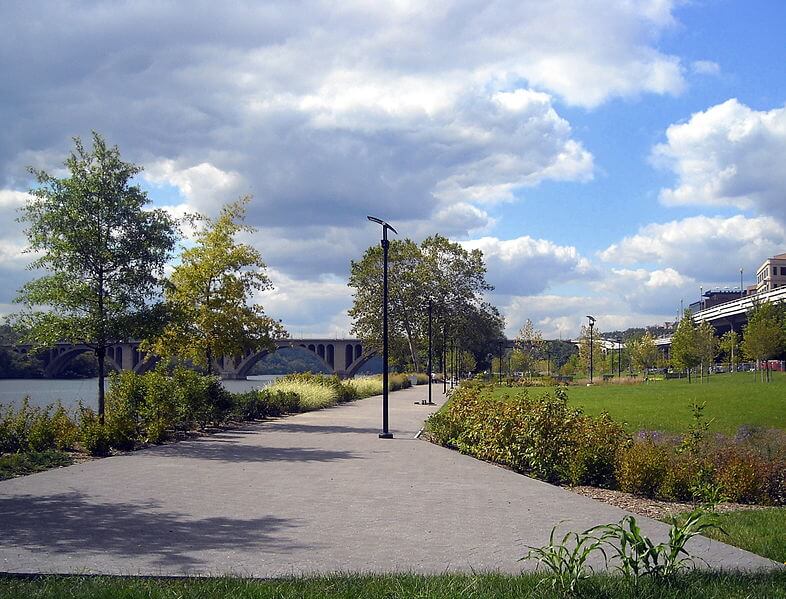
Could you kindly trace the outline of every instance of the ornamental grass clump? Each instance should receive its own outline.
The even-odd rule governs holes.
[[[294,380],[284,377],[274,382],[268,389],[273,392],[280,392],[290,394],[296,394],[299,398],[299,407],[300,411],[309,411],[316,410],[332,406],[338,403],[340,396],[336,389],[330,386],[324,385],[318,383]]]
[[[382,380],[380,376],[362,376],[346,380],[344,384],[351,386],[359,399],[382,394],[383,390]]]

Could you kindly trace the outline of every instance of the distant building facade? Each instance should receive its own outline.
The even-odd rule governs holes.
[[[773,290],[781,287],[786,286],[786,252],[772,257],[764,261],[757,271],[757,279],[756,292],[759,293]]]

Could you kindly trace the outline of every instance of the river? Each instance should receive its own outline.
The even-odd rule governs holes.
[[[13,405],[19,405],[25,396],[29,396],[31,405],[38,406],[45,406],[60,400],[65,407],[70,410],[76,408],[80,401],[87,407],[97,409],[97,377],[87,379],[0,379],[0,405],[4,406]],[[242,392],[263,387],[270,384],[281,375],[259,375],[251,376],[246,380],[228,380],[222,381],[223,386],[231,392]]]

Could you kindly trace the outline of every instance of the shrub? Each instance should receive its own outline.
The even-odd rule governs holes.
[[[268,389],[273,392],[295,393],[299,398],[299,404],[298,406],[301,411],[307,411],[319,409],[334,405],[339,401],[340,393],[333,386],[316,382],[300,381],[288,376],[279,379],[272,384]]]
[[[109,435],[104,425],[102,425],[97,415],[91,409],[80,406],[80,415],[79,438],[83,449],[88,453],[95,456],[104,456],[109,453],[110,445]]]
[[[53,429],[55,446],[58,450],[65,450],[72,449],[77,441],[79,436],[79,430],[77,425],[74,420],[65,409],[58,401],[51,419],[51,425]]]
[[[33,409],[30,416],[26,433],[26,442],[23,449],[27,451],[41,452],[47,450],[55,448],[55,432],[50,415],[51,405],[44,409],[38,408]]]
[[[175,399],[175,391],[172,379],[162,370],[157,369],[144,375],[145,379],[145,388],[144,401],[140,407],[140,417],[145,441],[152,443],[161,443],[166,437],[166,430],[174,427],[177,421],[177,407]]]
[[[669,467],[669,458],[674,449],[655,443],[650,437],[645,440],[633,443],[621,456],[618,466],[617,474],[620,490],[638,495],[653,497],[661,487]]]
[[[599,417],[593,418],[585,417],[581,418],[574,432],[573,450],[570,454],[569,469],[569,479],[572,485],[590,485],[605,488],[616,488],[616,466],[619,453],[627,449],[630,439],[621,425],[613,421],[608,414],[604,413]]]
[[[399,390],[410,387],[411,385],[410,381],[408,376],[404,374],[393,373],[389,373],[388,380],[388,391],[394,391]]]
[[[344,384],[353,388],[358,399],[382,394],[383,390],[381,377],[377,376],[365,376],[361,377],[356,377],[345,381]]]
[[[727,446],[718,448],[715,458],[715,479],[722,490],[724,496],[730,501],[740,503],[754,503],[762,499],[764,481],[761,476],[765,471],[765,465],[752,451],[742,446]]]

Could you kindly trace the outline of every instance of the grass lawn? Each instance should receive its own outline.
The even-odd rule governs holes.
[[[714,520],[728,535],[718,530],[709,529],[702,534],[706,536],[769,558],[780,563],[786,563],[786,508],[773,508],[762,510],[745,510],[725,513],[717,515]]]
[[[222,598],[319,599],[324,598],[369,599],[390,598],[479,599],[486,598],[565,597],[551,589],[549,581],[542,575],[449,575],[425,576],[404,574],[376,576],[347,574],[319,577],[256,581],[232,578],[179,580],[99,577],[46,577],[31,579],[0,578],[0,598],[121,598],[129,599]],[[636,596],[640,599],[733,599],[737,598],[770,599],[786,598],[786,571],[764,574],[735,575],[716,573],[693,573],[667,582],[643,581]],[[619,576],[593,576],[580,587],[582,598],[626,599],[631,597],[633,591],[629,583]]]
[[[685,379],[655,380],[646,383],[629,385],[599,384],[592,386],[571,386],[568,390],[569,401],[590,414],[599,414],[606,410],[614,420],[625,423],[627,431],[654,430],[679,433],[685,431],[692,420],[691,404],[707,402],[704,412],[707,419],[712,419],[710,431],[732,434],[742,425],[786,429],[786,373],[775,372],[771,383],[755,382],[753,373],[717,374],[705,379],[704,384],[696,381],[689,384]],[[494,392],[496,397],[515,394],[517,389],[498,388]],[[526,389],[533,397],[554,389],[534,387]]]

